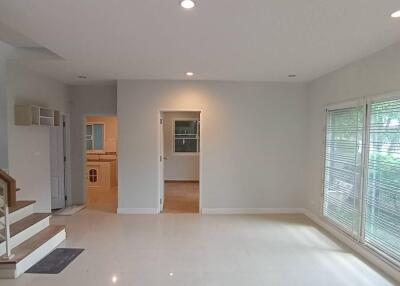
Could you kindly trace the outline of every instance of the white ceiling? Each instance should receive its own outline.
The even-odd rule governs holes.
[[[51,0],[0,0],[0,22],[60,56],[64,60],[27,61],[25,65],[67,83],[78,83],[77,75],[86,75],[92,80],[135,79],[185,79],[185,72],[192,71],[196,74],[195,79],[263,81],[307,81],[320,76],[399,41],[400,37],[400,20],[390,19],[391,12],[400,9],[400,0],[197,0],[195,9],[188,12],[179,6],[179,0],[85,0],[73,1]],[[298,74],[296,79],[288,79],[287,74]]]

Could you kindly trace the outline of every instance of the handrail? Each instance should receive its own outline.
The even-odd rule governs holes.
[[[1,169],[0,170],[0,178],[7,186],[6,191],[3,192],[7,192],[7,201],[6,201],[9,207],[11,207],[15,206],[16,202],[16,183],[15,179],[11,177],[8,173]]]
[[[2,178],[0,178],[0,190],[2,190],[2,192],[0,192],[0,196],[3,200],[2,206],[0,206],[0,211],[4,217],[4,223],[0,221],[0,222],[4,227],[4,235],[0,233],[0,237],[2,237],[5,241],[6,248],[6,252],[1,258],[1,260],[8,260],[12,259],[14,255],[11,252],[11,248],[10,227],[9,206],[8,205],[8,186],[7,181],[6,181]]]

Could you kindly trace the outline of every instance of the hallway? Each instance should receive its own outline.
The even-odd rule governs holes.
[[[89,209],[105,212],[117,213],[117,187],[113,187],[115,188],[105,189],[100,189],[88,188],[87,192],[87,196],[86,207]]]
[[[165,182],[165,186],[164,213],[199,213],[199,182]]]

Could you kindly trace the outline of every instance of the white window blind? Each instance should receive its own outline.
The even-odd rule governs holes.
[[[365,204],[365,242],[400,260],[400,100],[389,100],[389,101],[370,103],[369,126],[369,140],[368,169],[367,184]]]
[[[352,235],[358,235],[360,223],[361,195],[361,183],[363,134],[364,118],[364,107],[353,107],[344,109],[331,110],[327,110],[326,140],[325,163],[324,200],[324,215],[330,219],[342,229]]]
[[[371,103],[353,107],[327,110],[325,164],[324,197],[324,215],[344,231],[351,235],[360,242],[372,248],[399,263],[400,259],[400,99],[385,99],[387,100],[371,101]]]

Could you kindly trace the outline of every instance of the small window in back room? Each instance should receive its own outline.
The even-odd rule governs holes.
[[[104,148],[104,124],[100,124],[96,123],[97,124],[86,124],[86,149],[89,151],[102,151]]]
[[[174,151],[176,153],[198,153],[200,145],[200,120],[174,120]]]

